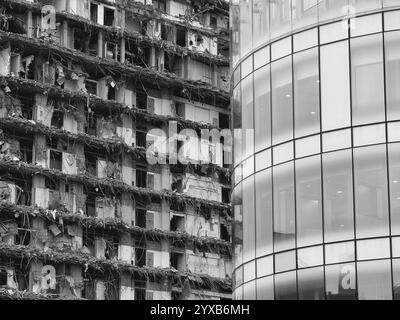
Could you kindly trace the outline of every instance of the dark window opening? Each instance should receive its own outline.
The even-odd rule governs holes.
[[[136,169],[136,186],[140,188],[147,188],[147,171],[141,170]]]
[[[147,94],[139,92],[137,94],[137,99],[136,104],[138,108],[143,110],[147,110]]]
[[[7,284],[7,274],[6,270],[0,269],[0,287],[8,285]]]
[[[185,267],[185,257],[183,253],[171,252],[170,255],[170,263],[171,267],[179,271],[184,271]]]
[[[183,118],[185,118],[185,104],[183,103],[175,103],[176,113],[177,116]]]
[[[144,209],[136,208],[135,213],[135,220],[136,226],[142,228],[146,228],[146,210]]]
[[[98,5],[93,3],[91,3],[90,7],[91,21],[92,21],[96,23],[98,23]]]
[[[230,195],[231,189],[222,187],[222,202],[228,204],[230,203]]]
[[[118,253],[119,241],[118,237],[114,236],[107,239],[106,239],[105,258],[109,260],[117,259],[118,257]]]
[[[174,215],[171,220],[170,223],[170,230],[173,231],[180,232],[184,232],[185,230],[185,217],[183,216]]]
[[[146,249],[140,248],[135,248],[135,265],[139,267],[142,267],[146,265]]]
[[[115,85],[114,87],[110,85],[108,85],[108,90],[107,99],[110,100],[115,100],[116,98],[116,89]]]
[[[138,147],[142,147],[146,148],[147,144],[146,142],[146,138],[147,134],[145,132],[137,131],[136,132],[136,146]]]
[[[115,10],[110,8],[104,7],[104,25],[107,26],[114,26],[114,14]]]
[[[227,226],[221,223],[220,226],[220,238],[225,241],[229,242],[231,241],[229,232]]]
[[[63,127],[64,117],[63,113],[61,111],[57,110],[56,109],[53,113],[51,121],[51,126],[57,127],[57,128],[61,129]]]
[[[62,152],[54,151],[55,150],[50,150],[50,169],[54,169],[57,170],[62,171]]]
[[[210,15],[210,27],[215,28],[217,27],[217,17],[216,17],[212,15],[211,17]]]
[[[90,43],[92,38],[90,33],[85,32],[81,29],[74,29],[74,49],[86,53],[90,53]],[[97,37],[93,37],[96,39],[97,41]]]
[[[185,29],[177,28],[176,45],[183,47],[185,47],[187,46],[186,37],[186,31]]]
[[[228,114],[219,113],[219,128],[222,129],[227,129],[231,126],[229,124],[230,122],[230,118]]]
[[[167,41],[168,39],[168,33],[170,29],[170,27],[169,29],[166,25],[162,24],[161,27],[161,39]]]

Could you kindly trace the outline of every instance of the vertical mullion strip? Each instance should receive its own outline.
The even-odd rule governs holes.
[[[394,293],[393,279],[394,279],[393,265],[393,261],[392,256],[393,258],[392,238],[391,207],[391,193],[390,172],[389,149],[388,118],[388,112],[387,108],[388,108],[387,98],[386,63],[386,49],[385,34],[384,30],[385,22],[384,14],[382,11],[381,15],[382,21],[382,36],[383,60],[382,58],[383,64],[384,97],[385,113],[385,123],[386,145],[386,151],[387,181],[388,211],[389,235],[390,254],[390,258],[391,278],[392,299],[394,299],[395,294]]]

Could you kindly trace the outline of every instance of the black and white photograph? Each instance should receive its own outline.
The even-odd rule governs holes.
[[[85,306],[85,301],[101,301],[104,308],[121,300],[136,316],[145,319],[221,318],[255,319],[258,312],[283,300],[307,301],[336,300],[400,300],[400,0],[0,0],[0,303],[35,303],[42,306],[58,303]]]

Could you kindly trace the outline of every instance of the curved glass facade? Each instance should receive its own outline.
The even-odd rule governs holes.
[[[400,299],[400,0],[269,0],[231,0],[233,79],[233,122],[235,131],[233,204],[234,208],[235,278],[234,298],[240,299]]]

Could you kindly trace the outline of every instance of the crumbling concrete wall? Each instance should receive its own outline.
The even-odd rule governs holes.
[[[210,219],[206,219],[205,217],[195,213],[192,206],[187,207],[187,212],[185,226],[186,232],[194,236],[203,237],[220,238],[219,216],[213,212]]]
[[[191,250],[187,250],[186,252],[187,266],[188,270],[193,273],[203,274],[207,274],[213,277],[225,278],[226,272],[225,260],[217,254],[198,252],[200,253],[195,253]]]
[[[222,202],[222,189],[220,184],[212,179],[213,178],[195,176],[187,173],[185,178],[183,182],[183,188],[182,192],[187,195],[193,197],[215,201]]]

